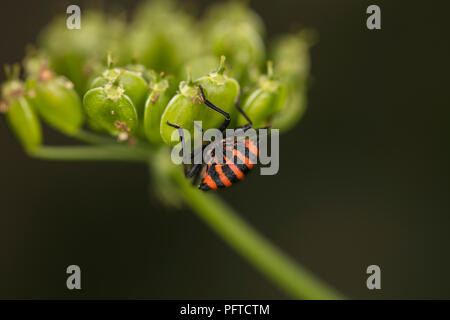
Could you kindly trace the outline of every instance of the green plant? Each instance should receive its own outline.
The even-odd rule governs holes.
[[[269,60],[267,68],[267,75],[260,76],[257,83],[257,88],[249,93],[248,98],[243,106],[243,109],[247,115],[253,122],[253,126],[257,128],[262,127],[267,123],[267,119],[272,119],[274,115],[280,113],[283,108],[285,103],[286,91],[285,85],[280,81],[274,78],[272,62]],[[238,125],[245,125],[246,119],[240,114],[238,121]]]
[[[237,117],[234,104],[240,95],[243,107],[260,127],[269,123],[283,132],[291,128],[301,117],[304,107],[309,69],[308,49],[312,42],[309,32],[281,37],[273,48],[274,68],[269,61],[267,75],[260,75],[266,66],[264,59],[269,55],[264,46],[264,26],[259,16],[238,1],[213,6],[202,21],[195,20],[169,1],[154,1],[143,4],[133,22],[127,26],[123,21],[98,13],[90,13],[84,17],[83,28],[74,32],[66,30],[64,20],[58,17],[40,34],[40,47],[25,58],[26,81],[19,81],[17,70],[2,87],[1,110],[5,112],[13,130],[30,156],[50,160],[105,161],[133,161],[147,163],[152,177],[153,189],[163,204],[176,208],[184,205],[189,207],[239,253],[281,288],[296,298],[319,299],[338,299],[340,295],[286,256],[248,225],[217,195],[204,193],[193,187],[185,178],[180,167],[173,164],[170,159],[171,138],[174,128],[165,125],[168,120],[193,131],[193,120],[203,120],[206,129],[216,127],[224,120],[221,116],[204,107],[199,92],[199,85],[203,86],[207,98],[217,102],[232,115],[232,126],[237,127],[243,120]],[[40,118],[59,131],[87,144],[82,146],[52,146],[42,145]],[[219,68],[211,70],[214,60],[216,65],[220,58]],[[102,63],[106,55],[108,61],[106,70]],[[118,57],[113,68],[111,56]]]

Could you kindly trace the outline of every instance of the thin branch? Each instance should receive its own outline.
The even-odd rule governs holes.
[[[149,154],[141,151],[142,150],[135,150],[131,147],[113,146],[59,146],[55,147],[47,146],[43,146],[29,152],[30,156],[37,158],[49,160],[78,161],[122,161],[145,162],[149,160]]]

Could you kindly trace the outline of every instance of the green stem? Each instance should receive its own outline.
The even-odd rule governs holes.
[[[83,161],[131,161],[144,162],[148,161],[149,154],[120,146],[59,146],[57,147],[43,146],[29,152],[30,155],[37,158],[49,160]]]
[[[314,276],[311,272],[297,264],[273,245],[243,220],[227,205],[218,197],[212,194],[207,194],[191,186],[182,175],[173,173],[173,176],[179,187],[184,200],[198,216],[218,233],[222,238],[255,267],[281,288],[295,298],[302,299],[343,299],[344,297],[339,294]]]

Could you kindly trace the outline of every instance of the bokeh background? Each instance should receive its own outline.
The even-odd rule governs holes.
[[[279,174],[275,176],[253,176],[221,194],[247,220],[298,261],[351,298],[366,299],[450,298],[450,268],[449,127],[448,72],[444,69],[449,56],[448,2],[440,1],[414,3],[410,1],[256,0],[249,3],[265,20],[269,37],[291,30],[296,25],[315,28],[320,36],[319,43],[312,48],[312,85],[309,91],[309,107],[303,119],[295,129],[281,137],[281,161]],[[149,195],[148,183],[151,178],[143,165],[114,163],[48,162],[27,158],[2,118],[0,122],[0,298],[120,298],[279,299],[288,298],[244,261],[188,210],[176,211],[165,208]],[[15,1],[0,1],[0,64],[21,61],[26,44],[35,42],[39,30],[70,4],[78,4],[83,8],[103,6],[109,10],[122,5],[130,14],[138,1]],[[369,291],[366,287],[366,267],[372,264],[380,265],[382,272],[382,291]],[[66,290],[66,266],[76,264],[82,268],[82,291]],[[382,30],[371,31],[366,28],[366,9],[369,4],[379,4],[382,12]],[[46,127],[47,142],[69,144],[70,140]],[[189,1],[189,5],[200,13],[208,1]]]

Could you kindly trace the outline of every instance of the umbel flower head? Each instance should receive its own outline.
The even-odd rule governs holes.
[[[21,81],[17,67],[15,72],[9,71],[9,78],[2,86],[1,111],[6,114],[11,127],[28,153],[35,155],[40,150],[42,142],[41,122],[67,135],[85,141],[89,137],[106,144],[138,148],[159,149],[178,144],[172,138],[177,126],[194,134],[194,121],[202,121],[203,129],[218,128],[224,120],[222,115],[203,105],[205,98],[214,103],[230,116],[229,129],[245,125],[247,120],[236,108],[237,103],[253,122],[254,128],[270,126],[283,132],[293,127],[301,117],[305,109],[310,60],[308,51],[314,40],[313,32],[305,30],[292,34],[280,35],[274,43],[265,38],[265,27],[262,19],[242,2],[234,1],[216,4],[206,9],[201,19],[195,18],[182,10],[178,2],[161,0],[144,2],[137,10],[134,18],[128,23],[120,17],[89,10],[83,15],[83,27],[79,30],[67,30],[63,16],[57,17],[42,30],[36,48],[29,51],[23,63],[25,76]],[[177,124],[170,127],[167,123]]]

